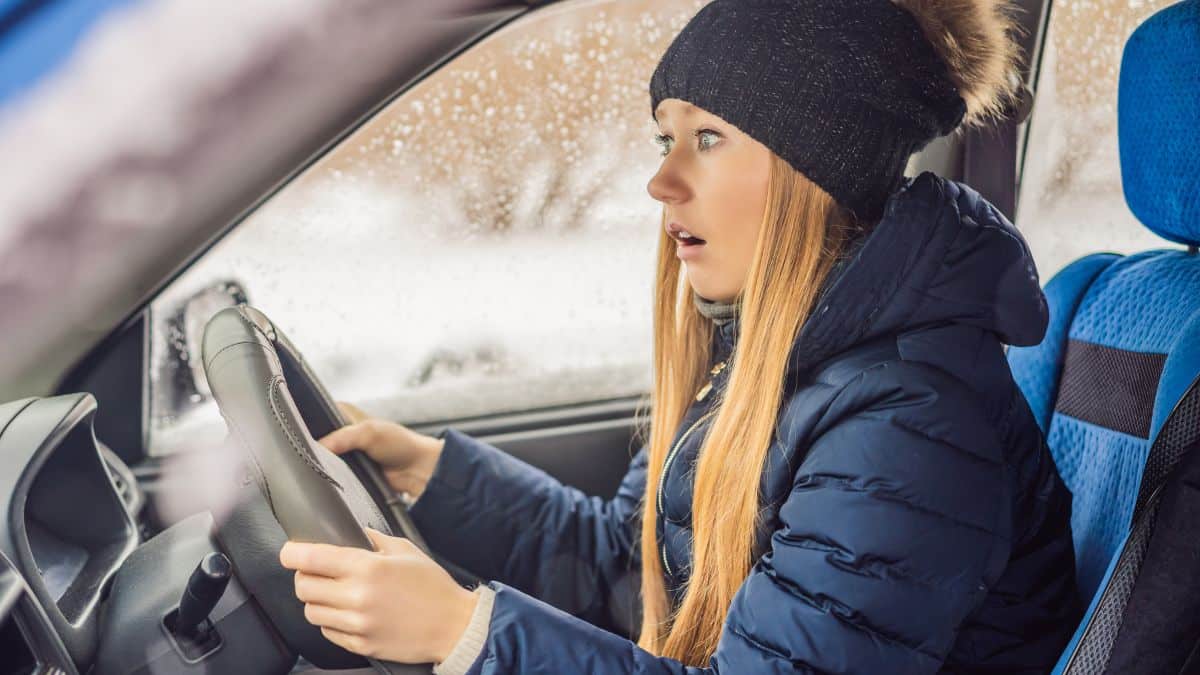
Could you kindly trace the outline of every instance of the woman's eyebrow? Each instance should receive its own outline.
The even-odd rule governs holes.
[[[694,115],[687,119],[680,120],[678,125],[680,128],[693,130],[705,128],[710,128],[717,131],[722,131],[724,127],[723,123],[718,119],[708,116]],[[666,122],[666,120],[661,120],[656,118],[656,126],[660,131]]]
[[[683,100],[678,107],[681,111],[681,117],[688,118],[693,116],[702,110],[693,104]],[[656,109],[653,116],[656,122],[661,122],[659,115],[666,111],[660,109]]]

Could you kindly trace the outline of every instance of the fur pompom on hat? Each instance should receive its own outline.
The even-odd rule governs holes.
[[[1017,30],[1013,7],[1005,0],[890,0],[914,16],[924,35],[948,69],[948,73],[966,104],[965,124],[977,124],[1002,115],[1007,107],[1015,102],[1018,81],[1015,76],[1020,60],[1017,44],[1011,37]]]
[[[1004,114],[1017,89],[1018,48],[1013,39],[1012,7],[1004,0],[715,0],[702,8],[673,40],[649,81],[653,115],[664,98],[682,99],[716,115],[761,142],[865,222],[878,220],[889,195],[898,187],[910,156],[938,137]]]

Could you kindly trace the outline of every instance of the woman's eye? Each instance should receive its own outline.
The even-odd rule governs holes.
[[[695,131],[693,135],[698,138],[698,146],[701,151],[710,149],[717,144],[722,137],[720,133],[709,129],[702,129]],[[669,136],[662,134],[657,134],[654,140],[662,148],[661,155],[665,157],[670,152],[674,139]]]
[[[698,137],[700,149],[705,150],[709,149],[715,145],[719,141],[721,137],[719,133],[708,129],[701,129],[696,132],[696,136]]]
[[[661,155],[666,156],[670,150],[670,144],[674,141],[670,137],[662,134],[659,134],[654,137],[655,142],[661,147]]]

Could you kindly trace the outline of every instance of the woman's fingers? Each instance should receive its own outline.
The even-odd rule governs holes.
[[[370,530],[366,532],[379,552],[356,548],[289,542],[281,550],[280,559],[286,567],[297,570],[295,577],[295,595],[305,604],[305,619],[319,627],[327,639],[353,652],[376,658],[407,663],[439,662],[445,660],[465,628],[477,605],[477,596],[462,587],[444,570],[409,541]]]
[[[364,617],[357,612],[319,604],[306,603],[304,613],[306,620],[313,625],[334,630],[345,635],[363,635],[366,631]]]
[[[338,429],[318,440],[318,442],[334,453],[339,455],[354,449],[366,450],[369,444],[371,429],[367,423],[355,423]]]
[[[303,543],[288,541],[280,550],[279,558],[283,567],[320,576],[337,578],[345,576],[356,570],[364,561],[363,557],[369,553],[361,549],[314,543]]]
[[[342,413],[352,424],[360,422],[369,418],[368,414],[360,408],[350,403],[340,401],[335,404]]]
[[[362,636],[344,632],[336,629],[326,627],[322,627],[321,632],[329,641],[350,651],[361,655],[371,657],[375,655],[368,640]]]
[[[296,597],[303,602],[342,608],[352,607],[354,599],[345,585],[339,580],[298,571],[293,578]]]

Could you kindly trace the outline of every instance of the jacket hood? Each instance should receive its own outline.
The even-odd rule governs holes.
[[[1033,258],[1024,239],[1006,217],[969,186],[926,172],[908,179],[890,196],[881,219],[856,249],[830,272],[811,317],[804,324],[792,349],[788,372],[803,370],[860,343],[925,327],[964,324],[995,333],[1004,343],[1021,346],[1039,344],[1047,327],[1048,311]],[[731,321],[717,329],[718,350],[727,353],[736,341],[741,321]]]

